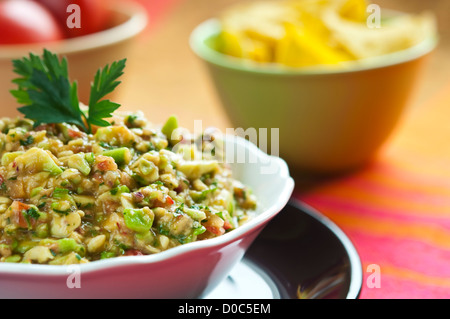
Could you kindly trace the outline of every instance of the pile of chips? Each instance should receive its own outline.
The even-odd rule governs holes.
[[[416,14],[394,14],[364,0],[283,0],[279,1],[265,1],[242,4],[229,8],[220,17],[222,30],[217,39],[216,49],[225,54],[264,63],[275,63],[291,67],[326,66],[341,66],[350,61],[357,61],[398,51],[414,46],[436,32],[435,19],[433,15],[427,12]]]

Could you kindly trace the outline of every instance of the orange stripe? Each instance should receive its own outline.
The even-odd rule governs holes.
[[[364,216],[350,216],[335,210],[324,209],[323,212],[338,225],[347,231],[349,229],[377,235],[422,241],[424,241],[444,249],[450,249],[450,232],[442,228],[437,225],[420,223],[405,223],[401,224],[383,219],[372,218]]]
[[[383,151],[383,155],[391,162],[394,162],[403,168],[417,172],[427,173],[437,176],[450,176],[450,168],[448,164],[448,159],[450,159],[450,151],[448,137],[450,134],[450,125],[448,125],[448,116],[450,109],[450,96],[449,94],[450,86],[445,85],[440,93],[435,95],[425,104],[423,108],[411,110],[406,116],[392,138],[386,145]]]
[[[367,206],[368,205],[379,210],[393,212],[391,213],[430,217],[443,217],[450,216],[450,194],[446,197],[440,196],[424,195],[420,194],[415,197],[407,198],[398,198],[389,193],[390,189],[388,188],[382,190],[382,193],[355,187],[344,184],[339,185],[341,186],[321,190],[316,192],[316,196],[331,197],[341,201],[351,201],[354,203]]]
[[[406,190],[417,191],[428,194],[444,195],[446,196],[450,195],[450,178],[447,178],[440,176],[433,178],[428,175],[421,174],[418,170],[413,173],[404,171],[404,170],[392,167],[388,167],[388,165],[383,165],[381,162],[380,165],[372,170],[363,171],[358,178],[365,179],[382,184],[390,185],[393,187],[400,188]]]
[[[450,169],[449,164],[450,154],[433,155],[426,150],[413,152],[397,149],[394,156],[385,157],[390,164],[410,173],[415,174],[420,174],[424,176],[427,176],[431,179],[442,179],[450,177]]]

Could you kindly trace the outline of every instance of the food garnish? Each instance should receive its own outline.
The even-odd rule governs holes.
[[[58,123],[68,123],[76,125],[87,133],[92,133],[92,125],[104,127],[111,124],[103,119],[112,117],[112,113],[121,105],[102,98],[114,90],[120,83],[117,79],[122,75],[126,63],[126,59],[115,62],[98,70],[91,87],[88,112],[81,111],[77,89],[77,83],[69,80],[67,59],[64,57],[60,60],[56,54],[45,49],[42,58],[30,52],[29,58],[25,58],[13,60],[14,72],[20,76],[12,81],[19,87],[11,92],[19,104],[26,105],[17,109],[27,118],[34,121],[34,125]]]

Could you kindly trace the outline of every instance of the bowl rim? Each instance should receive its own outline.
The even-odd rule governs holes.
[[[194,28],[189,37],[189,44],[192,51],[199,57],[205,61],[217,66],[238,71],[252,73],[269,75],[288,76],[317,75],[340,74],[350,73],[382,68],[412,61],[426,55],[434,50],[438,44],[438,34],[428,37],[421,42],[409,48],[384,55],[363,59],[348,62],[346,66],[341,68],[336,68],[324,66],[319,67],[315,66],[298,68],[294,67],[282,66],[274,64],[263,64],[248,60],[226,55],[215,50],[206,44],[206,40],[218,34],[221,29],[219,18],[211,18],[202,22]],[[384,10],[394,14],[399,12],[392,10]]]
[[[251,142],[239,136],[224,135],[224,141],[228,143],[236,143],[244,147],[250,152],[255,154],[262,163],[275,163],[278,169],[276,174],[277,178],[280,178],[285,181],[283,187],[280,191],[276,201],[267,206],[262,208],[261,212],[252,219],[234,230],[221,236],[201,241],[197,241],[179,246],[157,253],[151,255],[137,256],[124,256],[94,261],[83,264],[59,265],[33,264],[7,263],[0,263],[0,277],[5,275],[36,276],[57,277],[62,276],[67,277],[69,268],[79,267],[80,272],[85,275],[92,272],[105,271],[118,267],[149,264],[155,264],[161,262],[169,262],[173,259],[190,253],[212,248],[225,246],[262,227],[284,208],[287,204],[291,196],[294,189],[294,180],[290,175],[288,166],[284,160],[279,157],[268,155]],[[256,165],[252,163],[250,165]]]
[[[131,1],[111,1],[109,10],[119,14],[123,14],[127,17],[123,23],[98,32],[72,38],[68,38],[57,41],[45,43],[10,45],[0,45],[0,59],[13,59],[33,51],[40,52],[44,47],[59,54],[63,54],[74,53],[96,49],[96,48],[109,46],[127,40],[136,36],[146,28],[149,18],[144,8],[138,3]]]

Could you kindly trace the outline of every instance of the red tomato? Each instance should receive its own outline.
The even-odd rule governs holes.
[[[222,227],[219,228],[215,226],[205,226],[206,229],[210,232],[218,236],[220,236],[224,234],[225,233],[225,229]]]
[[[32,1],[22,0],[8,0],[4,1],[0,1],[0,44],[16,44],[39,43],[54,41],[59,40],[63,38],[63,34],[57,22],[48,10],[41,5]]]
[[[108,23],[109,17],[108,4],[109,0],[35,0],[49,9],[62,27],[67,37],[74,37],[94,33],[102,30],[106,28]],[[80,28],[72,27],[74,28],[69,27],[68,22],[75,22],[79,17]],[[67,8],[72,4],[76,4],[80,8],[79,12]],[[79,13],[79,16],[75,15]]]
[[[170,206],[174,204],[174,200],[169,196],[166,196],[165,199],[165,204],[168,206]]]
[[[227,220],[224,221],[224,226],[222,227],[226,230],[234,228],[233,227],[233,225]]]

